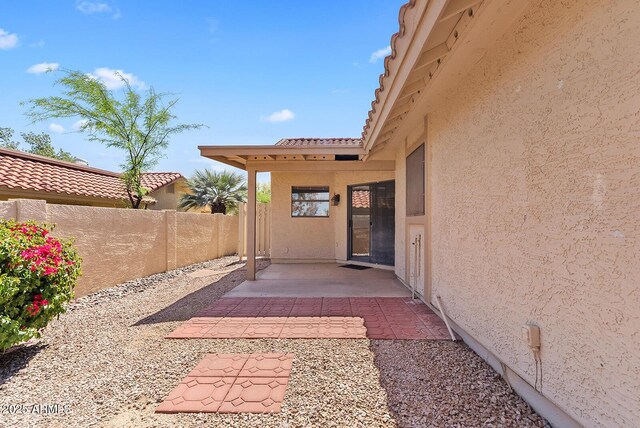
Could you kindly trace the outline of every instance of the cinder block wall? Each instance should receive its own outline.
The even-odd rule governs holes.
[[[73,238],[83,260],[83,274],[76,288],[76,296],[82,296],[129,280],[167,271],[183,266],[237,253],[238,220],[237,216],[212,215],[166,211],[152,211],[49,204],[41,200],[18,199],[0,203],[0,218],[13,218],[19,221],[33,220],[55,224],[54,236]]]

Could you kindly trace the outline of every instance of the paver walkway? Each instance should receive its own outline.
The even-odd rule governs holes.
[[[352,338],[424,340],[449,339],[449,335],[445,324],[437,315],[421,302],[404,297],[389,297],[367,298],[363,297],[341,298],[296,298],[276,297],[266,298],[254,297],[242,298],[221,298],[175,330],[166,338],[282,338]]]
[[[272,353],[274,354],[208,354],[169,395],[156,409],[156,413],[178,413],[211,412],[226,413],[267,413],[280,412],[292,366],[293,354]]]

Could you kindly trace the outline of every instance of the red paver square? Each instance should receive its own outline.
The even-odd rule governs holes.
[[[293,339],[304,338],[319,338],[319,324],[314,322],[290,322],[288,321],[283,327],[279,337],[282,338],[289,338]],[[299,319],[297,318],[289,318],[292,319]]]
[[[266,413],[279,412],[285,395],[288,378],[256,378],[238,377],[226,396],[224,401],[219,407],[218,412],[223,413]]]
[[[248,327],[250,318],[225,318],[217,323],[215,326],[208,331],[204,338],[236,338],[241,337],[244,332]]]
[[[251,355],[247,360],[238,377],[265,377],[272,378],[289,377],[292,368],[293,354],[273,353],[265,354]]]
[[[367,338],[373,339],[386,340],[390,340],[397,339],[392,329],[388,326],[376,327],[378,326],[367,326],[366,328],[367,334]]]
[[[235,380],[235,377],[186,377],[156,409],[156,413],[174,413],[183,412],[187,413],[202,412],[216,412],[227,395]]]
[[[250,355],[248,354],[207,354],[203,360],[187,375],[191,377],[234,377],[239,375]]]
[[[408,325],[391,325],[390,328],[394,333],[397,339],[406,340],[415,340],[428,339],[432,337],[431,332],[424,327],[419,327]]]
[[[169,338],[200,338],[205,337],[208,332],[213,328],[213,325],[204,323],[188,323],[188,322],[179,326],[172,332],[164,337]]]
[[[266,354],[208,354],[170,394],[156,409],[156,413],[206,412],[239,413],[243,412],[260,413],[280,412],[292,366],[293,354],[268,353]],[[214,375],[218,373],[223,373],[222,377]]]
[[[265,322],[251,323],[243,333],[242,336],[244,338],[278,338],[281,332],[284,325],[284,320],[283,321]]]

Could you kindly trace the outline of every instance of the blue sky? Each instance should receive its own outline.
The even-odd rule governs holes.
[[[404,0],[256,1],[76,1],[3,1],[0,23],[0,127],[12,127],[16,133],[30,131],[51,133],[54,145],[89,161],[92,166],[116,171],[123,158],[120,152],[86,140],[82,134],[73,131],[74,120],[56,120],[30,125],[19,102],[30,98],[54,95],[58,90],[52,85],[57,73],[37,73],[52,64],[101,76],[112,84],[112,70],[120,70],[130,76],[132,84],[141,90],[153,86],[156,90],[174,92],[180,99],[176,112],[179,122],[202,123],[209,127],[173,137],[166,157],[155,167],[156,171],[178,171],[188,176],[196,169],[206,167],[223,168],[221,164],[200,157],[196,146],[211,144],[272,144],[282,137],[346,137],[359,136],[383,66],[382,58],[397,27],[397,13]]]

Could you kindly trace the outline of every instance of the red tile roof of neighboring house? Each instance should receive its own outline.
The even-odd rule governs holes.
[[[99,169],[8,149],[0,149],[0,188],[19,189],[72,195],[120,200],[126,198],[126,193],[119,173]],[[183,176],[178,173],[145,173],[142,178],[143,186],[152,191],[169,184]]]
[[[370,208],[370,191],[361,190],[363,191],[353,191],[351,194],[351,204],[353,208]]]
[[[359,147],[361,144],[361,138],[290,138],[288,139],[282,139],[275,144],[278,146],[293,146],[297,147],[320,146],[348,146]]]
[[[148,173],[143,173],[141,180],[142,186],[152,191],[153,191],[172,183],[182,177],[181,173],[171,172],[152,172]]]

